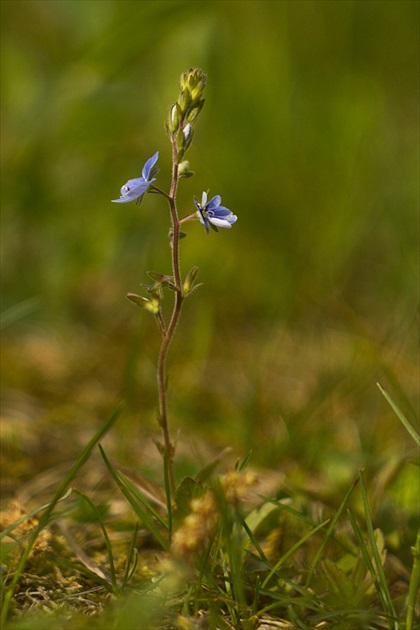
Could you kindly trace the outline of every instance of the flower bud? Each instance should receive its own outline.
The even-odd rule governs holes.
[[[185,160],[179,164],[178,169],[178,176],[186,178],[194,175],[194,172],[190,170],[190,166],[189,161]]]
[[[205,99],[201,99],[198,103],[198,104],[191,108],[189,110],[187,114],[187,121],[190,123],[194,123],[197,119],[204,105]]]
[[[192,134],[192,128],[190,123],[188,123],[184,128],[183,130],[184,142],[185,143],[189,140]]]
[[[195,104],[199,102],[202,96],[204,90],[205,84],[205,82],[201,81],[200,81],[198,85],[193,89],[190,91],[192,103]]]
[[[171,108],[166,125],[167,130],[171,136],[172,143],[176,142],[177,156],[177,163],[180,164],[183,160],[184,155],[191,143],[193,134],[192,125],[197,119],[204,105],[204,98],[202,97],[206,81],[206,76],[200,68],[191,68],[181,75],[179,83],[180,91],[177,101]]]
[[[175,133],[178,131],[180,122],[181,114],[179,105],[177,103],[172,106],[169,114],[167,127],[170,133]]]
[[[191,106],[195,106],[202,100],[202,96],[205,86],[206,80],[206,76],[200,68],[190,68],[189,70],[181,75],[180,82],[181,95],[178,101],[181,106],[183,113],[187,113]],[[185,106],[184,105],[184,100],[187,99]],[[183,100],[181,105],[181,96]]]
[[[191,105],[191,98],[190,93],[187,89],[182,89],[177,101],[181,115],[182,116],[186,114],[186,113],[189,109]]]
[[[192,127],[190,123],[189,123],[184,127],[183,132],[183,144],[184,152],[188,149],[191,143],[193,135],[193,131]]]
[[[180,87],[185,88],[190,90],[195,88],[200,82],[204,82],[205,84],[206,76],[201,69],[196,67],[197,68],[191,68],[187,71],[182,74],[180,80]]]

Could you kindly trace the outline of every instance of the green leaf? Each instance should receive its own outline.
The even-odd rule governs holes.
[[[251,449],[246,456],[241,460],[238,460],[235,465],[235,470],[241,472],[243,471],[247,468],[252,456],[253,452]]]
[[[158,542],[164,550],[169,550],[169,542],[162,534],[156,523],[155,518],[167,529],[167,524],[135,486],[120,472],[115,470],[106,456],[103,448],[99,445],[100,451],[106,466],[112,477],[129,503],[133,508],[135,512],[146,528]]]
[[[320,570],[327,581],[329,586],[329,590],[333,591],[341,599],[341,603],[345,603],[345,605],[355,607],[354,596],[355,591],[353,582],[337,564],[338,563],[332,561],[328,558],[326,558],[320,562]]]
[[[418,446],[420,447],[420,436],[405,416],[391,397],[383,388],[378,382],[377,385],[380,391],[390,405],[401,422]]]
[[[88,496],[80,491],[76,490],[74,491],[87,503],[90,509],[96,518],[102,531],[104,539],[109,561],[110,569],[111,581],[114,591],[117,591],[117,582],[116,577],[115,566],[112,549],[111,543],[103,520],[101,511],[91,500]]]
[[[328,541],[332,535],[334,529],[343,511],[349,500],[351,495],[359,480],[358,477],[352,485],[343,500],[330,524],[322,542],[318,549],[311,566],[307,576],[306,583],[306,587],[308,587],[318,562]]]
[[[306,541],[320,530],[324,528],[330,521],[330,519],[327,519],[312,529],[307,533],[295,544],[280,558],[276,564],[272,569],[262,584],[262,588],[266,587],[273,575],[275,575],[279,569],[291,555],[305,543]]]
[[[155,294],[151,295],[150,299],[132,293],[128,293],[127,298],[140,307],[150,312],[155,315],[159,312],[160,305],[160,301],[159,297]]]
[[[152,271],[147,271],[147,275],[152,279],[159,283],[173,283],[173,277],[169,275],[156,272]]]
[[[198,267],[194,266],[187,274],[184,281],[182,291],[183,289],[183,296],[186,297],[199,287],[201,284],[195,286],[195,282],[199,269]]]
[[[246,523],[252,533],[255,533],[258,529],[262,527],[267,520],[271,520],[274,513],[279,513],[279,507],[273,503],[265,502],[259,507],[250,512],[246,518]]]
[[[414,622],[416,603],[418,595],[420,583],[420,528],[417,534],[416,544],[411,548],[413,556],[413,565],[410,578],[406,622],[406,630],[413,630],[414,626]]]
[[[363,476],[363,471],[360,471],[359,476],[362,495],[368,540],[368,545],[364,540],[363,536],[352,514],[348,512],[350,521],[359,544],[359,546],[370,573],[374,581],[375,587],[382,604],[385,613],[392,619],[397,619],[395,607],[390,593],[383,567],[384,552],[382,536],[374,531],[373,524],[368,501],[367,492]],[[395,624],[391,626],[395,630],[398,628]]]

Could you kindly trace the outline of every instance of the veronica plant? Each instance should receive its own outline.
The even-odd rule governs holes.
[[[228,208],[221,206],[221,197],[217,194],[207,203],[207,193],[203,192],[200,204],[194,197],[195,212],[180,219],[177,204],[177,192],[180,179],[193,175],[184,157],[191,144],[194,133],[194,128],[205,102],[203,96],[206,80],[206,76],[200,68],[193,68],[181,75],[179,86],[180,90],[177,100],[170,108],[166,128],[172,147],[172,174],[169,192],[165,192],[155,185],[159,152],[157,152],[145,162],[141,177],[128,180],[121,188],[119,199],[112,200],[116,203],[123,203],[136,200],[139,204],[147,192],[161,194],[168,202],[171,225],[170,236],[170,245],[172,269],[170,274],[147,272],[153,283],[145,285],[147,297],[131,293],[127,295],[129,299],[152,314],[156,319],[161,336],[161,342],[157,365],[157,378],[159,410],[158,418],[163,438],[163,444],[157,444],[163,457],[168,508],[170,509],[171,499],[175,491],[175,484],[173,468],[175,449],[170,437],[167,406],[166,367],[168,350],[178,324],[184,299],[199,285],[195,284],[198,268],[194,267],[183,277],[181,273],[180,260],[180,240],[183,235],[180,228],[182,224],[195,219],[201,221],[208,234],[210,228],[216,231],[220,228],[231,228],[238,218]],[[165,318],[162,309],[163,292],[167,287],[171,290],[173,297],[173,305],[169,317]]]

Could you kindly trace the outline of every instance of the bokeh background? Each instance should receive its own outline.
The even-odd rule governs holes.
[[[8,0],[2,2],[2,138],[3,425],[6,492],[35,473],[75,457],[99,423],[122,398],[126,409],[109,439],[119,461],[147,467],[156,428],[155,364],[159,341],[154,321],[124,298],[128,291],[138,292],[148,269],[165,273],[170,269],[167,235],[170,217],[161,197],[148,195],[141,206],[110,204],[127,178],[138,176],[145,159],[160,150],[159,186],[168,188],[170,176],[170,146],[163,127],[169,107],[177,97],[179,75],[191,66],[201,66],[208,75],[206,101],[188,157],[196,176],[181,182],[178,200],[181,215],[193,212],[192,198],[208,188],[240,217],[232,230],[206,235],[199,223],[188,224],[182,247],[183,271],[198,264],[203,286],[187,303],[169,361],[171,424],[179,433],[179,474],[194,466],[189,460],[206,460],[208,448],[232,447],[235,458],[253,450],[254,465],[287,471],[290,478],[309,484],[318,478],[326,492],[330,484],[347,484],[361,465],[390,474],[412,453],[412,442],[375,385],[380,380],[414,424],[418,407],[418,138],[419,4],[411,1],[139,0]],[[405,482],[401,472],[397,494],[402,504],[413,500]]]

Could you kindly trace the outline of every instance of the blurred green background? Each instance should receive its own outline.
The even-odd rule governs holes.
[[[181,183],[178,200],[181,215],[193,212],[192,198],[209,187],[240,219],[231,231],[207,235],[199,224],[188,224],[182,247],[183,271],[198,264],[203,287],[187,302],[170,361],[172,424],[183,429],[181,443],[200,433],[219,447],[231,445],[241,454],[253,448],[256,462],[275,467],[288,458],[340,480],[368,461],[384,462],[391,453],[405,453],[412,443],[375,386],[377,379],[387,386],[413,423],[418,402],[417,323],[418,289],[418,137],[419,3],[410,1],[140,0],[24,0],[2,2],[2,273],[4,323],[3,378],[6,415],[12,433],[28,437],[11,440],[12,455],[42,456],[41,468],[60,460],[79,444],[62,437],[76,426],[91,427],[122,396],[128,403],[120,440],[137,426],[139,413],[143,429],[155,428],[155,361],[159,343],[154,322],[124,299],[128,291],[138,292],[147,270],[169,271],[168,211],[160,196],[148,195],[142,206],[111,204],[128,178],[139,176],[144,160],[160,150],[159,186],[168,188],[170,176],[170,146],[163,127],[169,105],[176,100],[179,74],[192,66],[201,66],[208,75],[205,104],[188,157],[196,176]],[[45,455],[46,426],[52,455]]]

